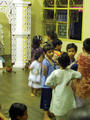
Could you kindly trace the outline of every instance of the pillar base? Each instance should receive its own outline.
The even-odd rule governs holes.
[[[15,68],[24,68],[25,67],[24,63],[20,62],[16,62],[15,65],[12,66]]]

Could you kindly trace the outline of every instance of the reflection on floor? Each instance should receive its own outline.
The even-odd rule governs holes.
[[[30,90],[28,86],[28,77],[29,71],[27,71],[20,69],[16,69],[12,71],[15,71],[10,73],[6,72],[2,73],[0,70],[0,103],[2,106],[1,112],[7,117],[8,117],[8,110],[11,104],[15,102],[20,102],[26,104],[28,108],[28,116],[29,114],[28,120],[42,120],[43,118],[43,112],[44,111],[40,110],[40,97],[31,97],[30,94]],[[16,70],[16,74],[15,72]]]

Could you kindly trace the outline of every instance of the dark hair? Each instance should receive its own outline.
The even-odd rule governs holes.
[[[64,52],[58,57],[58,61],[61,66],[65,69],[70,63],[70,59],[67,53],[65,52]]]
[[[38,36],[34,36],[33,38],[32,45],[33,49],[39,48],[40,47],[40,43],[42,39],[42,38],[39,34]]]
[[[52,43],[54,47],[55,49],[57,45],[62,45],[62,41],[58,39],[55,39]]]
[[[84,40],[83,45],[84,48],[86,52],[90,52],[90,38],[88,38]]]
[[[43,49],[41,47],[40,49],[36,49],[35,55],[34,56],[34,60],[37,60],[43,53]]]
[[[46,43],[43,48],[43,49],[45,53],[49,50],[54,50],[54,48],[52,44],[50,43]]]
[[[74,48],[77,53],[77,46],[73,43],[71,43],[67,45],[66,49],[68,52],[68,49]]]
[[[25,111],[27,110],[27,106],[25,104],[19,103],[13,103],[10,108],[9,111],[9,116],[11,119],[12,120],[17,120],[18,115],[19,116],[23,116]]]
[[[57,33],[56,35],[55,31],[47,31],[46,34],[53,40],[57,38]]]

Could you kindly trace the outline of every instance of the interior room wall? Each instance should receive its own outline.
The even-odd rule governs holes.
[[[37,34],[42,34],[43,29],[42,24],[42,10],[43,0],[24,0],[27,1],[31,1],[32,5],[31,10],[31,35],[32,37]],[[90,37],[90,29],[89,31],[90,27],[90,12],[89,14],[90,8],[90,0],[82,0],[84,1],[84,5],[83,20],[83,30],[82,28],[83,32],[83,37],[81,42],[69,41],[63,41],[63,43],[62,50],[65,51],[66,50],[66,46],[68,43],[75,42],[75,43],[78,47],[78,51],[76,55],[77,57],[78,53],[80,53],[82,50],[82,44],[83,40]]]
[[[39,35],[40,34],[41,36],[43,28],[42,27],[42,8],[43,0],[31,0],[32,5],[31,8],[31,37],[32,39],[34,35]]]
[[[3,44],[4,42],[3,49],[3,54],[1,55],[9,55],[11,52],[11,35],[10,32],[11,32],[10,28],[11,30],[9,22],[7,17],[4,13],[0,12],[0,16],[1,20],[0,18],[0,23],[3,27]]]

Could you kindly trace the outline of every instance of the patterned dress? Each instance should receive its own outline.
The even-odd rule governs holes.
[[[78,71],[82,74],[82,78],[78,83],[78,81],[75,83],[76,89],[75,93],[77,94],[75,95],[81,98],[86,98],[84,99],[89,98],[90,98],[90,54],[84,53],[80,53],[78,57]]]
[[[35,60],[31,63],[30,68],[32,68],[31,72],[30,70],[28,81],[29,79],[28,86],[35,88],[41,88],[41,63],[40,63],[36,60]]]

